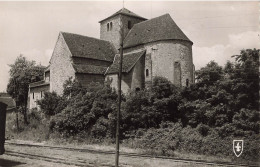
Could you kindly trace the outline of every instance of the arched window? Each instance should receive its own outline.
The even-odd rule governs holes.
[[[110,22],[110,30],[112,30],[113,26],[112,22]]]
[[[189,85],[189,79],[186,79],[186,87],[190,86]]]
[[[109,31],[109,23],[107,23],[107,31]]]
[[[131,21],[128,21],[128,29],[131,29],[132,27]]]
[[[149,71],[150,70],[146,69],[146,77],[150,76],[149,75]]]

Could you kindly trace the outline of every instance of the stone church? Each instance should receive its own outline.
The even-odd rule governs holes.
[[[63,85],[65,81],[71,78],[76,80],[85,86],[92,82],[97,82],[104,83],[105,80],[109,80],[113,88],[117,89],[119,65],[120,29],[120,25],[123,29],[123,58],[122,81],[122,91],[126,93],[131,90],[137,90],[145,88],[151,84],[154,76],[161,76],[166,78],[178,86],[189,86],[189,84],[194,83],[194,68],[192,56],[192,47],[193,43],[180,29],[173,20],[169,14],[167,14],[154,18],[148,20],[132,12],[125,8],[122,9],[110,16],[100,21],[100,39],[90,37],[71,33],[60,32],[51,58],[49,64],[44,73],[44,80],[30,84],[29,96],[29,108],[37,107],[36,100],[42,99],[44,91],[54,91],[61,95],[63,91]]]

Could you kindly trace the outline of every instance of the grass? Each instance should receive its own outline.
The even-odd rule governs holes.
[[[10,139],[16,140],[20,140],[31,141],[31,143],[39,143],[48,145],[53,146],[58,146],[78,148],[82,148],[98,150],[107,151],[115,151],[115,146],[114,142],[110,139],[106,140],[103,140],[99,142],[90,138],[88,136],[82,137],[84,136],[76,136],[68,138],[64,138],[62,135],[55,133],[49,133],[48,120],[43,117],[43,119],[37,119],[30,116],[30,125],[24,125],[22,119],[21,113],[19,116],[19,123],[20,129],[18,132],[16,126],[16,113],[7,113],[6,131],[6,137]],[[134,147],[134,142],[128,141],[123,141],[120,147],[120,152],[133,153],[149,154],[155,156],[159,156],[164,155],[177,158],[183,159],[200,160],[204,160],[208,162],[230,163],[235,161],[228,157],[219,156],[199,155],[199,154],[175,151],[168,150],[162,153],[161,151],[149,149],[142,149]],[[150,161],[146,162],[151,166]]]

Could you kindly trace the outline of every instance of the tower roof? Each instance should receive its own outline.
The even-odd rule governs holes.
[[[147,20],[147,19],[140,16],[125,8],[123,8],[121,9],[112,15],[98,22],[100,23],[110,18],[120,14],[133,17],[145,20]]]
[[[161,16],[148,20],[135,24],[126,37],[124,41],[124,48],[126,48],[143,44],[162,40],[168,40],[172,39],[177,40],[182,40],[192,42],[182,31],[173,20],[169,14],[166,14]]]

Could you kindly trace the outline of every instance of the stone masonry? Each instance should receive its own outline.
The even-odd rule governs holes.
[[[72,65],[71,60],[71,54],[66,44],[62,35],[60,33],[50,61],[50,78],[51,76],[50,83],[50,91],[54,91],[58,94],[61,95],[63,92],[63,86],[64,82],[70,78],[75,79],[75,71]]]
[[[144,19],[138,18],[122,15],[117,15],[117,16],[110,18],[100,22],[100,39],[109,41],[114,44],[115,48],[118,49],[120,48],[120,24],[121,20],[119,19],[122,19],[123,24],[124,34],[123,38],[125,38],[128,33],[133,26],[138,23],[144,21]],[[110,27],[109,30],[107,25],[109,24],[109,27],[111,22],[112,24],[112,30]],[[129,24],[131,25],[128,25]]]
[[[154,42],[143,45],[125,49],[125,53],[130,53],[133,51],[146,50],[145,67],[145,71],[144,69],[143,73],[145,77],[146,84],[148,81],[149,85],[152,77],[158,76],[162,76],[166,78],[177,85],[186,86],[186,81],[188,78],[189,84],[194,83],[193,70],[194,72],[193,65],[191,46],[192,48],[191,42],[187,42],[175,40],[166,40],[162,41]],[[174,80],[174,69],[177,62],[180,66],[181,78],[177,81]],[[147,69],[149,73],[147,77],[146,73]]]

